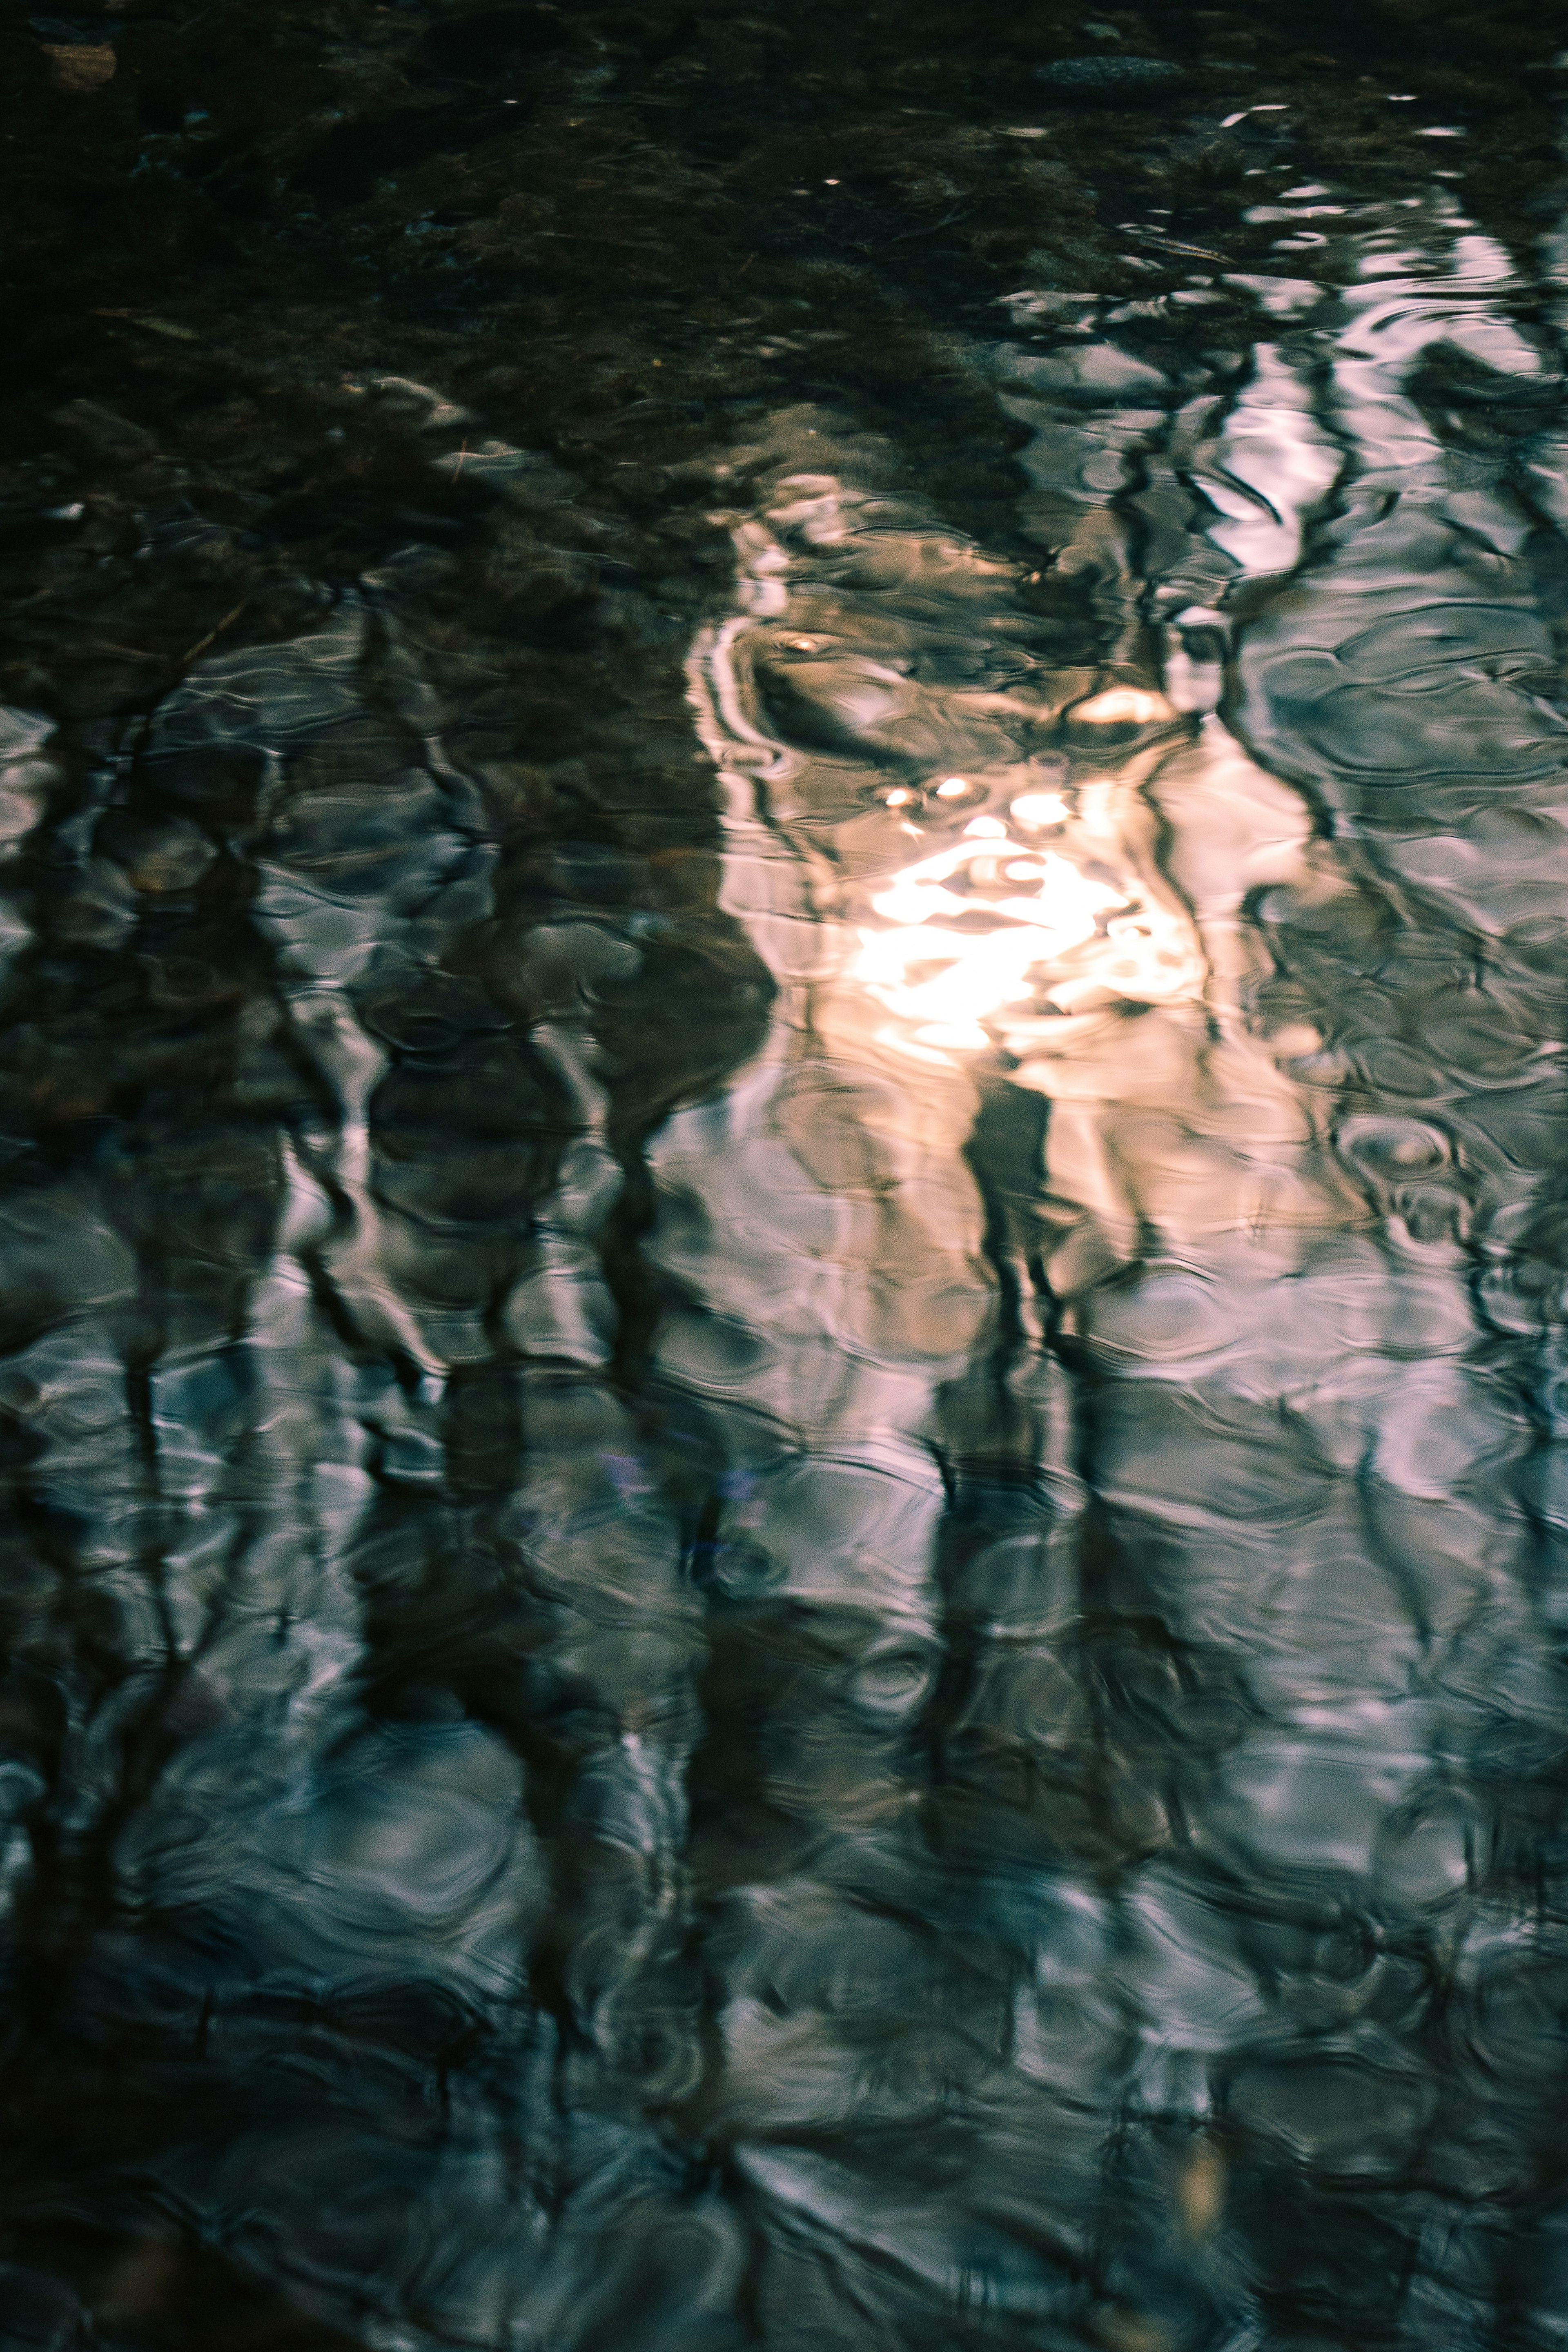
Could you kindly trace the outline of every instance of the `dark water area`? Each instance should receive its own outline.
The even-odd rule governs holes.
[[[1559,12],[1373,0],[1244,8],[595,5],[97,0],[70,14],[1,11],[4,421],[0,432],[0,2348],[47,2352],[1560,2352],[1568,2340],[1568,239]]]

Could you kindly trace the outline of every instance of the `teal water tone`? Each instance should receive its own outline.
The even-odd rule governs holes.
[[[1568,1774],[1564,1462],[1568,506],[1561,29],[1546,10],[888,8],[108,3],[4,18],[7,632],[0,647],[0,1426],[9,1500],[0,1592],[0,2352],[1552,2352],[1568,2330]]]

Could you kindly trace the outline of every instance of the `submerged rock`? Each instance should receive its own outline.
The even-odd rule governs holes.
[[[1036,68],[1036,78],[1047,86],[1073,96],[1116,98],[1148,92],[1172,85],[1183,79],[1183,68],[1165,59],[1114,55],[1064,59]]]
[[[28,18],[28,26],[49,61],[50,78],[58,89],[81,93],[100,87],[114,77],[117,62],[112,35],[119,29],[90,19],[63,18],[38,16]]]

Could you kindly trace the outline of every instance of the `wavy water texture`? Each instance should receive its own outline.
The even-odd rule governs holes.
[[[721,2024],[744,2161],[803,2254],[808,2226],[900,2341],[887,2237],[856,2221],[902,2177],[900,2294],[964,2296],[962,2226],[1013,2249],[989,2286],[996,2308],[1070,2325],[1086,2291],[1129,2342],[1269,2341],[1269,2306],[1297,2298],[1390,2342],[1475,2344],[1527,2261],[1513,2217],[1546,2194],[1555,2062],[1531,2094],[1491,2030],[1559,1966],[1543,1825],[1556,1815],[1557,1618],[1536,1318],[1562,1118],[1554,948],[1565,730],[1528,548],[1527,486],[1446,449],[1415,394],[1421,370],[1470,367],[1494,400],[1550,364],[1507,316],[1507,260],[1442,205],[1344,237],[1345,289],[1258,352],[1239,398],[1173,400],[1148,366],[1091,334],[1042,358],[995,352],[1047,535],[1119,625],[1106,671],[1067,674],[1031,656],[1022,575],[875,487],[822,416],[783,417],[760,452],[760,518],[737,523],[743,602],[693,656],[694,693],[731,790],[727,894],[781,981],[772,1054],[722,1100],[672,1119],[654,1155],[668,1204],[654,1244],[690,1305],[666,1327],[661,1369],[700,1397],[746,1484],[724,1588],[736,1644],[832,1656],[845,1717],[836,1738],[780,1714],[752,1801],[792,1819],[793,1918],[744,1885]],[[999,987],[969,1026],[934,1026],[847,943],[918,916],[919,887],[1037,807],[1057,856],[1116,903],[1152,910],[1131,964],[1111,920],[1089,947],[1040,935],[1031,1003]],[[888,2069],[918,1980],[910,1914],[939,1946],[955,2047]],[[821,1981],[816,1923],[848,1900],[883,1923],[833,1940],[861,1958],[852,1991]],[[953,930],[950,892],[927,918],[927,956],[984,972],[995,929]],[[990,1947],[984,1998],[954,1964],[974,1937]],[[1148,631],[1164,625],[1167,695],[1148,663]]]
[[[901,454],[824,402],[774,406],[710,465],[735,563],[686,658],[692,743],[719,772],[722,856],[658,899],[597,836],[518,877],[497,837],[496,783],[463,733],[419,553],[373,567],[270,643],[198,652],[123,730],[0,721],[0,950],[42,992],[53,946],[131,958],[179,1005],[174,916],[226,875],[225,1120],[158,1095],[132,1148],[106,1115],[93,1157],[14,1153],[1,1401],[9,1478],[0,1848],[19,2113],[61,2115],[7,2158],[0,2344],[134,2352],[178,2263],[281,2300],[272,2344],[527,2352],[1110,2347],[1110,2352],[1543,2352],[1563,2339],[1564,1687],[1562,900],[1568,872],[1568,738],[1553,629],[1568,508],[1557,352],[1510,264],[1438,186],[1386,205],[1313,186],[1261,210],[1317,275],[1237,273],[1158,299],[1246,305],[1255,341],[1173,375],[1138,331],[1158,305],[1031,286],[962,354],[970,391],[1022,434],[1007,546],[982,546],[910,484]],[[416,382],[393,378],[430,476],[485,488],[496,542],[571,485]],[[660,949],[695,939],[752,1008],[678,1069],[679,966],[637,1054],[616,1018]]]

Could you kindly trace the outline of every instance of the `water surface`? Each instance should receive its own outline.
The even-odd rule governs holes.
[[[4,1223],[5,2097],[0,2344],[532,2352],[1546,2352],[1568,2327],[1562,1474],[1568,558],[1553,40],[1544,11],[1059,12],[215,5],[184,16],[131,5],[5,21],[14,359],[5,444]]]

